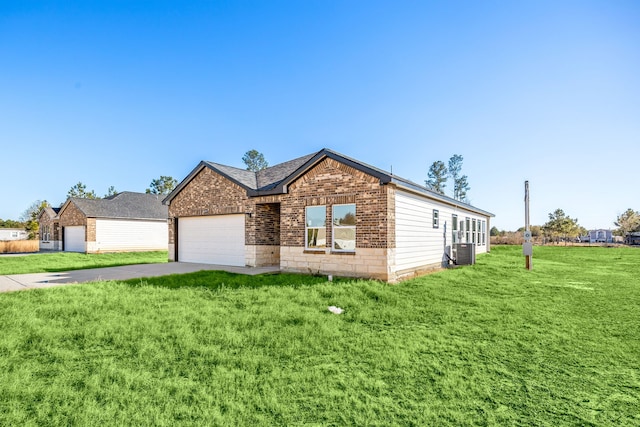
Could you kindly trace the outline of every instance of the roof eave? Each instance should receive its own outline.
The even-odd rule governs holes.
[[[255,190],[240,182],[214,166],[210,163],[205,161],[200,161],[200,162],[181,183],[176,186],[172,192],[167,195],[161,202],[165,205],[169,205],[172,199],[176,197],[184,187],[186,187],[193,178],[205,168],[208,168],[220,175],[224,177],[247,191],[247,194]]]
[[[391,176],[378,170],[368,167],[368,166],[353,160],[325,148],[321,150],[282,181],[272,190],[268,190],[268,192],[260,193],[260,195],[273,194],[281,194],[286,193],[288,185],[299,178],[301,176],[324,159],[329,158],[333,159],[379,179],[381,184],[385,184],[391,182]]]
[[[412,185],[404,181],[393,179],[392,183],[398,187],[416,194],[432,199],[436,200],[454,207],[468,210],[489,217],[496,217],[493,213],[480,209],[471,205],[431,191],[429,191],[417,185]]]

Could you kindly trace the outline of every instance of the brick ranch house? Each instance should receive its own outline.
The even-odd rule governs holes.
[[[58,214],[61,208],[55,208],[47,206],[40,211],[37,217],[37,219],[39,226],[39,249],[41,250],[58,251],[62,249],[61,233],[60,231]]]
[[[50,221],[53,232],[53,239],[60,239],[58,250],[88,253],[167,250],[167,207],[162,204],[162,200],[157,195],[132,192],[122,192],[115,195],[101,199],[69,198],[62,206],[54,219]],[[49,216],[41,213],[40,218]]]
[[[474,245],[478,254],[489,251],[488,231],[492,214],[431,191],[422,186],[327,149],[255,172],[206,161],[200,162],[192,171],[164,200],[169,209],[169,260],[254,267],[272,265],[279,266],[282,271],[327,274],[378,279],[391,282],[416,275],[442,266],[446,246],[456,242],[468,242]]]

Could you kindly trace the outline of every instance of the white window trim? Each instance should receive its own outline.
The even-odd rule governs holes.
[[[325,251],[327,247],[326,241],[326,237],[325,237],[325,242],[324,246],[320,246],[310,247],[308,245],[308,231],[316,229],[318,230],[323,229],[325,230],[325,236],[326,236],[327,226],[326,225],[326,211],[327,205],[316,205],[312,206],[305,206],[305,231],[304,235],[305,245],[305,250],[314,251]],[[322,206],[325,210],[325,222],[324,226],[320,227],[312,227],[308,226],[307,219],[307,208],[317,208]]]

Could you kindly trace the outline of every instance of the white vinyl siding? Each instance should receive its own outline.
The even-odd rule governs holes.
[[[166,250],[168,245],[168,229],[166,221],[131,220],[117,219],[96,219],[96,251],[104,252],[115,251],[139,251]]]
[[[480,221],[486,221],[485,217],[464,209],[428,199],[408,192],[398,191],[395,199],[396,211],[396,270],[400,271],[427,266],[439,265],[443,260],[445,241],[445,233],[444,224],[446,224],[446,245],[450,246],[454,243],[452,238],[455,231],[460,238],[460,243],[472,238],[471,234],[474,223],[476,227],[474,234],[474,239],[480,235]],[[476,253],[486,253],[486,243],[481,243],[476,249]],[[434,228],[433,212],[438,211],[438,218],[439,228]],[[453,229],[454,215],[457,219],[457,230]]]
[[[233,215],[225,215],[194,217],[178,218],[178,261],[235,266],[245,266],[245,214],[235,214]]]
[[[85,231],[85,226],[68,226],[64,228],[64,251],[71,252],[86,252]]]
[[[443,234],[441,230],[433,228],[433,214],[434,204],[424,198],[411,194],[398,191],[396,197],[396,269],[400,271],[432,264],[441,263],[443,254]]]

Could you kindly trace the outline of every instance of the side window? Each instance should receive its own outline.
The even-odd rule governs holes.
[[[482,223],[482,245],[485,245],[486,243],[486,221],[483,220]]]
[[[356,239],[356,204],[345,204],[343,205],[333,205],[332,210],[332,222],[333,226],[332,231],[332,237],[333,241],[332,250],[339,251],[355,251]]]
[[[471,222],[469,217],[465,217],[465,239],[465,243],[470,243],[470,236]]]
[[[452,214],[452,243],[458,243],[458,219],[456,214]]]
[[[433,228],[439,228],[439,211],[435,209],[433,211]]]
[[[476,225],[476,219],[472,219],[472,243],[476,244],[476,230],[477,232]]]
[[[307,206],[305,212],[305,248],[310,249],[321,249],[326,247],[326,206]]]

